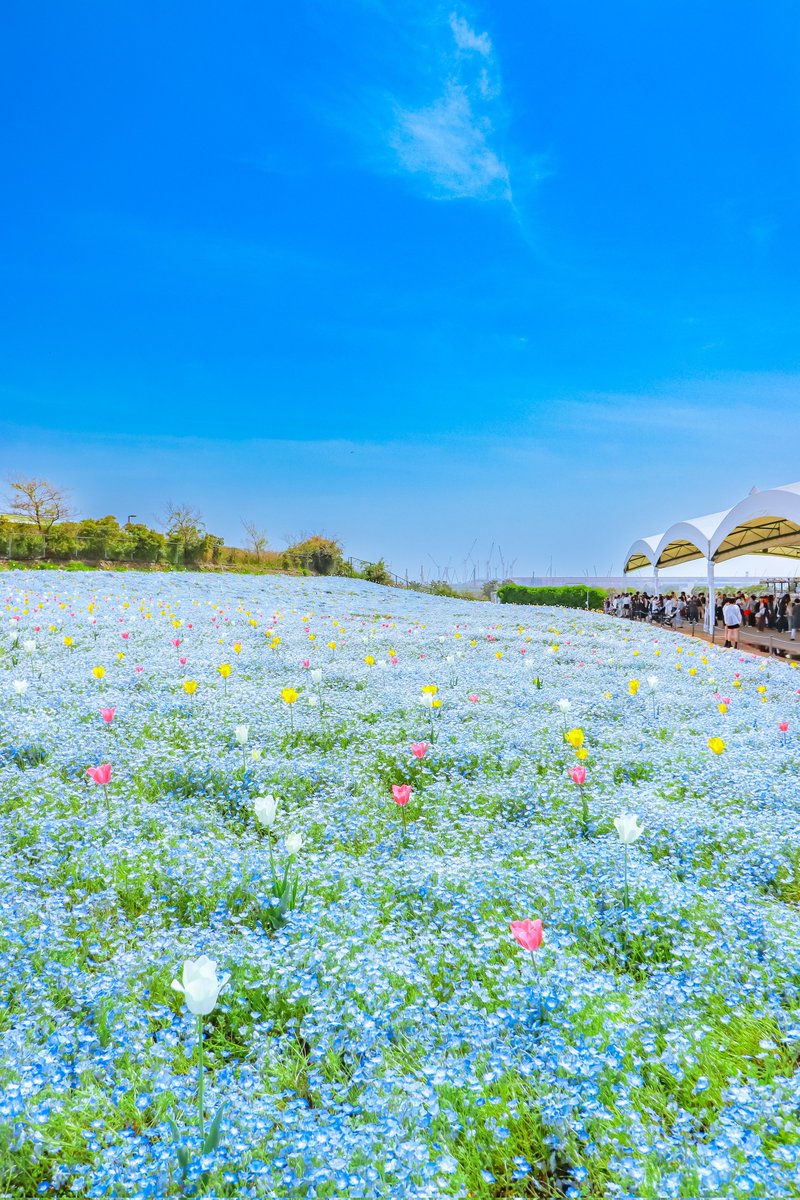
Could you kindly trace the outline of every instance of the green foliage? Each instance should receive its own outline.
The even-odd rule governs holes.
[[[360,577],[370,582],[383,585],[391,585],[392,581],[392,577],[383,560],[381,559],[374,563],[367,563],[360,572]]]
[[[601,609],[606,595],[601,589],[585,587],[581,585],[556,587],[532,587],[505,582],[497,591],[498,598],[503,603],[538,605],[556,605],[571,608],[581,609],[587,606],[591,609]]]
[[[285,569],[304,569],[316,575],[348,575],[352,573],[350,567],[344,560],[342,546],[335,540],[315,535],[293,545],[286,550],[283,556],[283,565]]]

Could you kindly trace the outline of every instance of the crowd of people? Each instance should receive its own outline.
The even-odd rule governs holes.
[[[715,624],[725,626],[725,646],[738,645],[739,630],[744,624],[759,631],[788,632],[791,640],[796,640],[800,624],[800,593],[792,597],[788,592],[780,597],[765,595],[739,593],[735,595],[716,594],[715,599]],[[642,592],[607,597],[603,609],[609,615],[667,625],[675,629],[703,624],[708,600],[704,594],[670,593],[666,595],[652,595]]]

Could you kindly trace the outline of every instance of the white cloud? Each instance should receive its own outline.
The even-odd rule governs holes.
[[[440,42],[437,58],[438,95],[420,104],[403,104],[396,96],[392,98],[393,123],[388,132],[388,144],[394,152],[396,168],[413,176],[432,199],[512,200],[509,169],[497,144],[497,118],[504,116],[499,106],[500,81],[493,59],[492,42],[487,32],[477,33],[465,18],[453,12],[449,19],[449,29],[440,22],[428,44]],[[429,89],[430,76],[421,71]]]
[[[467,87],[451,81],[447,85],[444,94],[428,107],[417,109],[398,109],[396,124],[390,139],[401,166],[410,172],[427,177],[433,196],[444,198],[510,199],[511,193],[508,168],[487,143],[492,127],[487,117],[475,113]]]
[[[449,15],[450,26],[458,48],[467,51],[474,51],[487,58],[491,57],[492,49],[492,44],[487,32],[478,34],[473,30],[465,19],[454,12]]]

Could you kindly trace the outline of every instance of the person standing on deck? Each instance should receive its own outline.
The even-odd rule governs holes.
[[[791,609],[790,618],[790,640],[797,640],[797,632],[800,627],[800,598],[795,598]]]
[[[726,639],[724,644],[726,648],[731,647],[738,648],[739,629],[742,622],[742,613],[740,608],[733,598],[725,596],[722,613]]]

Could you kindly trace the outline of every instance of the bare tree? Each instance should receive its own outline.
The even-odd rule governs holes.
[[[47,480],[34,477],[30,479],[18,478],[9,480],[10,493],[8,499],[11,511],[31,520],[44,540],[55,523],[69,518],[70,512],[66,492],[54,486]]]
[[[164,511],[163,525],[169,537],[183,540],[186,543],[192,544],[202,540],[206,532],[203,517],[199,511],[187,503],[175,504],[171,501],[167,501]]]
[[[268,543],[268,537],[265,531],[259,529],[254,521],[246,521],[242,518],[241,523],[247,536],[248,547],[254,555],[257,562],[260,562],[262,553],[266,550]]]

